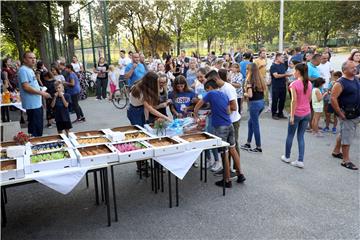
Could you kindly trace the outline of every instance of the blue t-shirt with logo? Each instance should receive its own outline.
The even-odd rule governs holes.
[[[39,95],[26,92],[23,88],[22,84],[27,83],[33,88],[40,91],[40,87],[37,80],[35,76],[34,70],[24,65],[23,64],[18,71],[19,82],[20,94],[22,102],[22,107],[25,109],[36,109],[42,107],[42,97]]]
[[[228,113],[229,99],[224,93],[217,90],[210,90],[202,100],[206,103],[210,103],[211,112],[211,116],[212,126],[215,128],[223,126],[228,126],[232,124],[230,117]]]
[[[170,92],[169,95],[169,99],[173,100],[172,101],[172,103],[178,113],[185,113],[182,109],[185,105],[185,107],[189,107],[190,106],[192,102],[190,101],[195,97],[195,93],[192,91],[188,91],[190,92],[182,92],[178,93]]]
[[[79,79],[76,74],[77,73],[71,72],[72,73],[68,74],[66,81],[69,82],[70,82],[70,79],[73,79],[74,81],[74,86],[72,87],[67,87],[66,89],[66,93],[70,94],[71,96],[74,95],[79,94],[81,89],[80,87],[80,83]]]
[[[128,84],[130,88],[135,82],[139,80],[146,74],[146,70],[143,64],[142,63],[138,63],[136,68],[134,69],[133,73],[129,79],[128,80]],[[127,74],[131,69],[133,65],[133,63],[131,63],[127,65],[125,69],[125,74]]]
[[[308,76],[311,78],[319,78],[321,76],[319,71],[317,67],[317,66],[314,65],[310,62],[307,63],[308,69]]]

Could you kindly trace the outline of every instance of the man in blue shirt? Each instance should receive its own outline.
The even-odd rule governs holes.
[[[212,125],[214,128],[214,134],[219,137],[224,141],[230,143],[229,151],[234,160],[237,176],[237,182],[240,183],[245,181],[246,179],[240,169],[240,158],[238,153],[235,147],[235,134],[231,119],[230,118],[230,102],[228,97],[222,92],[218,90],[218,86],[215,80],[208,80],[205,84],[205,88],[208,92],[204,98],[199,101],[196,105],[194,109],[194,116],[197,121],[198,117],[198,112],[201,107],[206,103],[210,103],[211,111],[211,115]],[[222,187],[231,188],[232,184],[230,178],[230,166],[228,156],[228,151],[225,149],[221,149],[224,166],[224,179],[219,181],[215,182],[216,185]]]
[[[286,93],[286,89],[287,87],[286,82],[286,78],[292,75],[291,73],[286,73],[287,69],[284,63],[284,59],[283,54],[279,53],[278,52],[275,56],[275,60],[271,67],[270,68],[271,79],[272,93],[272,107],[271,105],[272,117],[273,119],[277,120],[281,118],[286,118],[283,113],[284,105],[285,107]]]
[[[129,87],[131,87],[135,82],[139,80],[146,74],[146,70],[144,66],[140,61],[140,58],[139,53],[133,53],[132,56],[132,63],[128,64],[125,69],[125,78],[126,80],[127,78]]]
[[[310,62],[307,63],[308,69],[308,76],[310,81],[312,81],[316,79],[317,78],[321,77],[321,75],[319,69],[316,67],[320,65],[321,61],[321,55],[319,54],[314,54]]]
[[[295,49],[296,53],[295,54],[291,59],[292,60],[294,60],[300,63],[301,61],[302,63],[303,57],[303,56],[301,52],[301,48],[300,47],[296,47]]]
[[[250,61],[251,57],[251,53],[247,53],[249,52],[245,53],[244,53],[243,57],[243,61],[241,62],[240,63],[240,71],[244,78],[246,78],[247,75],[245,74],[247,73],[246,70],[247,65],[251,63]]]
[[[25,52],[23,56],[23,65],[19,69],[18,74],[19,82],[20,94],[22,101],[22,107],[26,110],[28,122],[28,133],[34,136],[42,136],[43,130],[43,119],[42,96],[47,99],[47,98],[51,98],[50,94],[45,91],[41,91],[33,69],[36,63],[36,58],[34,53],[30,52]]]

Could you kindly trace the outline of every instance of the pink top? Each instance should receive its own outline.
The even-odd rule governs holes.
[[[294,89],[296,93],[297,99],[295,110],[295,115],[301,117],[305,116],[311,113],[310,104],[310,98],[312,91],[312,85],[310,81],[309,80],[308,88],[306,92],[306,94],[304,94],[304,86],[302,80],[296,80],[289,85],[290,89]]]

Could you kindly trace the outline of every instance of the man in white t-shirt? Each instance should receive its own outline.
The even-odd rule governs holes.
[[[240,122],[241,116],[238,111],[237,96],[236,89],[229,83],[222,80],[219,75],[215,70],[213,70],[208,73],[205,76],[208,82],[210,80],[215,80],[217,84],[219,87],[219,91],[223,92],[229,99],[231,112],[230,114],[230,118],[235,131],[235,140],[237,153],[240,155],[238,140],[239,136],[239,132]],[[230,157],[235,158],[235,155]]]
[[[333,69],[330,62],[328,61],[329,59],[329,54],[327,53],[323,53],[321,56],[320,63],[321,64],[317,67],[320,73],[321,77],[325,79],[326,83],[325,84],[325,88],[328,89],[329,87],[329,83],[331,82],[331,78],[333,71]]]
[[[132,62],[131,61],[127,56],[126,58],[126,54],[125,50],[121,50],[120,53],[120,58],[118,62],[119,74],[119,81],[125,80],[124,76],[125,74],[125,69],[126,65],[127,65]]]

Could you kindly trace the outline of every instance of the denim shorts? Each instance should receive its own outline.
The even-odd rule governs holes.
[[[233,125],[228,125],[230,126],[225,126],[215,127],[214,130],[214,135],[215,135],[222,139],[222,141],[224,141],[230,144],[230,147],[235,147],[235,133]],[[226,149],[227,148],[222,148],[218,150],[221,151],[225,151]]]

